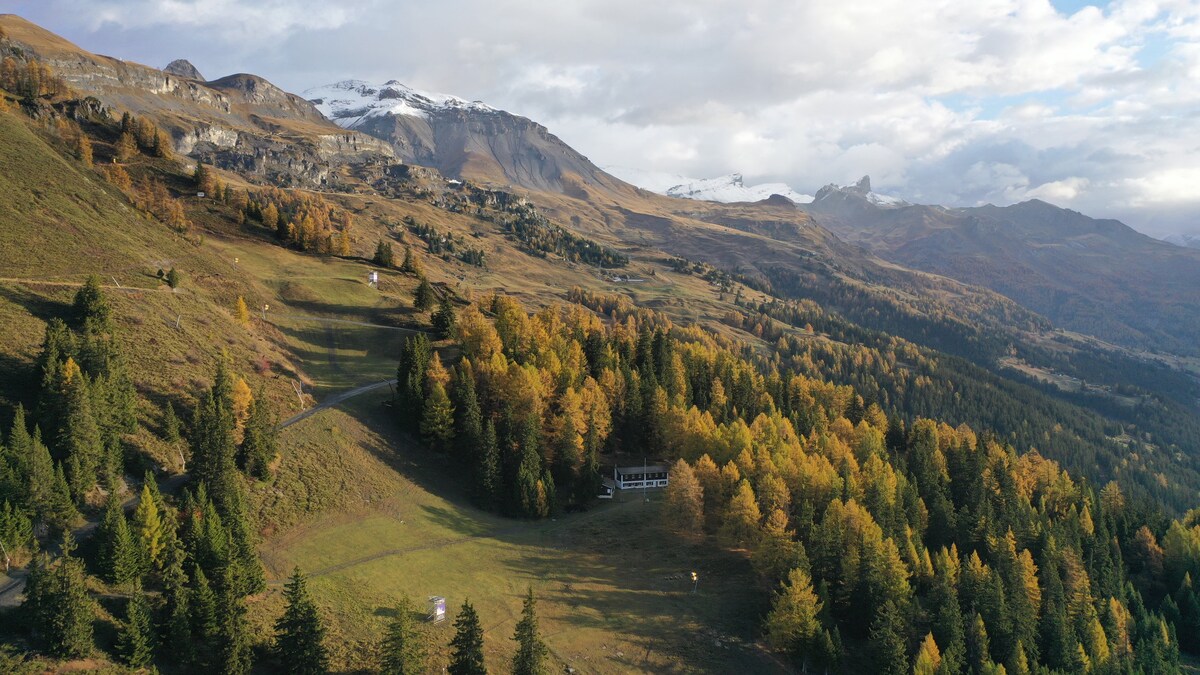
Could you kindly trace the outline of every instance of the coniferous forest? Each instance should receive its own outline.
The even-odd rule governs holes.
[[[224,155],[204,145],[192,166],[177,162],[168,120],[98,108],[0,31],[0,134],[25,157],[38,147],[50,174],[78,172],[94,200],[159,239],[131,244],[112,226],[102,236],[136,250],[132,287],[72,269],[68,279],[1,278],[0,319],[38,328],[0,356],[0,533],[6,583],[0,590],[0,672],[327,673],[333,671],[455,674],[576,672],[546,626],[588,603],[567,581],[545,582],[581,539],[598,536],[588,517],[616,512],[663,549],[718,560],[743,587],[751,650],[789,672],[960,675],[1185,673],[1200,656],[1200,427],[1193,410],[1200,386],[1187,372],[1108,348],[1068,350],[1059,342],[1018,339],[1054,326],[996,294],[944,292],[951,283],[880,268],[855,279],[814,253],[793,264],[734,270],[631,244],[516,194],[371,162],[325,176],[308,191],[215,165]],[[498,574],[504,606],[487,602],[484,584],[456,588],[441,626],[408,591],[354,605],[373,591],[351,575],[336,586],[329,573],[391,556],[400,571],[403,556],[484,539],[527,556]],[[318,556],[319,570],[281,564],[280,539],[328,520],[366,521],[382,513],[396,544],[347,562]],[[601,503],[614,466],[668,465],[669,486]],[[707,619],[695,571],[689,588],[629,585],[621,597],[656,594],[697,627]],[[358,409],[300,437],[283,429],[362,394]],[[1071,392],[996,364],[1038,364],[1080,384]],[[394,213],[365,197],[372,189],[413,198]],[[319,404],[314,392],[320,378],[353,386]],[[617,284],[655,282],[670,274],[668,298]],[[426,496],[408,503],[369,491],[377,484]],[[349,644],[344,627],[355,620],[374,632]],[[626,632],[602,609],[582,619]],[[86,199],[43,178],[73,208]],[[616,566],[599,556],[586,573],[598,577]],[[387,483],[344,467],[404,475]],[[352,445],[362,451],[356,465],[335,456]],[[361,180],[341,194],[328,181]],[[104,253],[94,242],[74,262]],[[150,373],[168,363],[188,375]],[[94,216],[74,214],[80,232]]]

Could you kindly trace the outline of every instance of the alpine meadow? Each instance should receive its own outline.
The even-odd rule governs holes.
[[[1200,14],[1197,4],[1002,2],[994,7],[787,8],[790,3],[516,4],[502,12],[470,0],[454,11],[436,4],[44,0],[0,15],[0,673],[453,673],[833,673],[906,675],[1147,674],[1200,672],[1200,247],[1195,193]],[[490,103],[420,90],[386,74],[480,91]],[[201,69],[258,68],[300,94],[244,72],[208,80]]]

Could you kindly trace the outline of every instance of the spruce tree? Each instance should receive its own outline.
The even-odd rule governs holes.
[[[120,627],[118,638],[118,652],[125,663],[135,669],[147,666],[151,661],[153,654],[153,634],[150,611],[144,592],[138,585],[126,605],[126,616]]]
[[[217,635],[218,648],[216,654],[220,672],[230,675],[243,675],[251,670],[252,661],[250,627],[247,617],[248,613],[239,588],[239,579],[235,577],[238,564],[232,564],[218,569],[220,591],[217,597],[217,605],[219,616]],[[325,672],[296,670],[288,672]]]
[[[538,486],[541,472],[541,456],[539,451],[540,439],[540,423],[531,417],[522,423],[521,436],[519,442],[519,457],[509,510],[517,515],[533,518],[545,515],[538,511],[541,504]]]
[[[190,656],[192,669],[199,672],[219,672],[220,633],[217,599],[202,569],[198,565],[193,567],[192,578],[192,585],[187,594],[188,626],[192,647]],[[174,635],[179,636],[183,631],[177,631]]]
[[[396,407],[401,424],[405,430],[414,432],[419,430],[419,425],[424,407],[426,376],[432,356],[432,349],[428,338],[422,333],[406,339],[397,368],[397,388]]]
[[[402,595],[396,607],[394,617],[389,623],[383,644],[382,675],[418,675],[425,671],[425,647],[413,616],[415,611],[411,599]]]
[[[374,264],[388,268],[394,267],[394,257],[391,243],[380,240],[377,245],[373,258]]]
[[[483,417],[476,392],[474,376],[469,369],[469,362],[465,361],[456,369],[452,389],[455,414],[455,441],[456,457],[462,467],[472,473],[474,485],[481,458],[483,427]]]
[[[803,663],[815,652],[822,634],[822,628],[819,618],[823,605],[812,587],[811,577],[804,569],[794,568],[788,575],[787,582],[781,584],[766,622],[768,640],[773,648],[791,655]]]
[[[73,538],[67,533],[62,544],[62,555],[52,566],[44,556],[32,565],[27,582],[25,608],[28,612],[35,635],[47,653],[60,657],[79,658],[87,656],[94,647],[92,626],[93,606],[87,591],[85,570],[82,561],[72,555],[75,547]]]
[[[431,325],[436,334],[442,338],[449,338],[452,336],[456,322],[456,316],[455,309],[452,302],[449,297],[449,293],[447,293],[439,300],[437,310],[432,313],[431,318]]]
[[[285,672],[300,675],[309,675],[328,672],[328,657],[323,643],[324,629],[318,611],[308,592],[305,579],[297,566],[283,594],[288,604],[283,615],[275,622],[276,637],[275,650]]]
[[[417,287],[414,292],[414,306],[420,313],[428,310],[433,306],[435,299],[435,295],[432,287],[426,278],[422,277]]]
[[[417,272],[417,264],[415,261],[411,247],[406,245],[404,256],[400,269],[403,272],[407,274],[412,274]]]
[[[494,511],[499,506],[498,501],[502,485],[501,470],[501,461],[494,423],[489,419],[485,421],[479,459],[473,493],[477,504],[482,507]]]
[[[163,415],[162,434],[162,438],[169,443],[178,443],[181,439],[180,422],[177,416],[173,403],[168,401],[165,407]]]
[[[424,401],[420,427],[422,439],[434,450],[442,452],[449,450],[454,433],[453,409],[442,382],[433,382],[428,396]]]
[[[266,480],[270,475],[270,464],[274,459],[277,452],[277,430],[268,402],[261,394],[252,401],[249,418],[246,422],[242,444],[239,450],[239,462],[247,474],[261,480]]]
[[[95,415],[87,377],[72,359],[68,358],[63,367],[62,393],[64,404],[64,413],[57,442],[59,450],[65,458],[67,474],[73,495],[81,504],[87,494],[96,484],[104,452],[104,447]]]
[[[139,567],[137,559],[137,551],[126,520],[120,499],[114,494],[110,494],[106,504],[105,512],[97,533],[98,544],[98,566],[105,581],[111,584],[125,584],[133,582],[138,576]]]
[[[450,644],[452,650],[451,659],[447,672],[451,675],[486,675],[487,671],[483,654],[484,634],[477,613],[469,601],[465,601],[454,623],[456,632]]]
[[[874,672],[883,675],[907,675],[909,670],[907,657],[906,634],[906,625],[903,617],[893,601],[887,600],[876,617],[871,627],[870,641],[874,651]]]
[[[536,612],[536,601],[531,587],[528,587],[527,594],[524,600],[521,618],[516,625],[513,639],[517,644],[517,651],[513,659],[513,675],[546,675],[548,671],[546,662],[548,654],[548,650],[539,633]]]

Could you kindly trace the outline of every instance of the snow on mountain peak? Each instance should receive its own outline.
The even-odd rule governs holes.
[[[714,178],[698,179],[670,174],[664,174],[617,166],[605,166],[604,170],[630,183],[656,193],[679,198],[729,203],[736,202],[756,202],[765,200],[776,194],[780,195],[797,204],[809,203],[813,200],[812,196],[800,193],[783,183],[769,183],[747,186],[741,173],[734,173]]]
[[[863,198],[873,204],[883,207],[891,207],[906,206],[910,204],[903,199],[874,192],[872,188],[869,176],[863,176],[858,182],[852,185],[840,186],[836,184],[830,184],[822,188],[817,194],[816,199],[820,200],[828,195],[835,193],[844,193],[853,194]]]
[[[345,80],[336,83],[306,90],[302,95],[315,105],[324,116],[345,128],[354,128],[368,118],[392,115],[427,117],[432,113],[449,110],[464,110],[474,112],[494,113],[499,111],[479,101],[469,101],[452,95],[431,93],[413,89],[393,79],[378,85],[359,80]]]

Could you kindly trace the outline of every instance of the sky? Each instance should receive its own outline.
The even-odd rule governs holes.
[[[259,0],[9,0],[1,6],[97,52],[161,67],[174,58],[188,58],[209,79],[236,72],[254,72],[294,92],[344,79],[397,80],[420,89],[454,94],[535,119],[598,164],[702,178],[741,172],[748,183],[783,182],[810,195],[826,183],[848,184],[869,173],[875,190],[914,202],[966,206],[1038,198],[1097,217],[1116,217],[1149,234],[1200,233],[1200,0],[970,0],[557,0]]]

